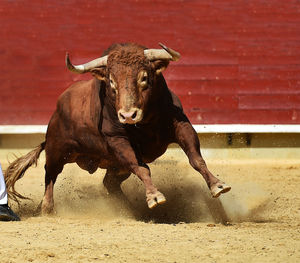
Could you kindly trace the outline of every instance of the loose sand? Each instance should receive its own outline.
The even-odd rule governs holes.
[[[167,199],[167,203],[152,210],[147,209],[143,186],[133,175],[124,183],[122,187],[131,204],[130,208],[108,196],[102,184],[104,171],[97,171],[93,176],[74,165],[68,165],[59,177],[55,186],[55,204],[56,214],[52,216],[44,216],[35,215],[44,190],[43,159],[36,168],[30,168],[22,179],[18,182],[17,187],[21,192],[33,199],[33,201],[22,201],[20,207],[13,204],[13,208],[22,218],[21,222],[0,222],[0,262],[155,262],[300,262],[300,164],[280,161],[257,162],[253,161],[216,161],[212,160],[208,162],[210,170],[232,186],[232,191],[217,199],[212,199],[203,180],[188,164],[186,157],[177,149],[171,149],[165,156],[150,165],[154,182]]]

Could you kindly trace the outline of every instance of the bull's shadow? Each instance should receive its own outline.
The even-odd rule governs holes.
[[[202,177],[189,166],[188,162],[171,160],[162,160],[154,163],[151,168],[154,182],[160,191],[165,195],[167,202],[150,210],[145,203],[144,190],[143,186],[136,177],[132,177],[123,185],[123,189],[131,204],[132,209],[138,212],[137,220],[148,222],[174,224],[182,222],[187,223],[206,222],[210,222],[226,224],[229,222],[269,222],[270,219],[264,218],[263,213],[270,208],[270,200],[262,196],[257,201],[255,205],[249,205],[245,200],[252,199],[256,192],[245,194],[241,188],[248,186],[234,186],[231,192],[222,195],[218,198],[212,198],[211,194]]]
[[[229,220],[228,216],[227,216],[223,206],[219,199],[214,199],[210,197],[210,193],[200,185],[186,185],[171,187],[167,187],[161,186],[159,189],[163,192],[167,199],[166,203],[158,206],[150,210],[144,200],[144,196],[142,194],[134,199],[130,198],[131,209],[136,210],[136,220],[148,222],[171,224],[175,224],[183,222],[185,223],[206,222],[213,222],[226,224]]]

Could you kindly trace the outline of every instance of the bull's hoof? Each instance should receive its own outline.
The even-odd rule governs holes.
[[[227,185],[223,182],[218,182],[214,184],[210,187],[210,189],[212,196],[212,197],[216,198],[220,196],[220,195],[225,193],[231,190],[231,187]]]
[[[155,207],[159,204],[162,204],[166,202],[166,199],[163,194],[158,191],[157,192],[153,194],[151,193],[152,194],[147,194],[147,203],[149,208],[151,209]]]
[[[54,214],[54,203],[49,203],[45,201],[42,201],[41,208],[41,214],[44,216]]]
[[[42,216],[54,215],[53,214],[55,213],[53,208],[46,207],[42,207],[41,212]]]

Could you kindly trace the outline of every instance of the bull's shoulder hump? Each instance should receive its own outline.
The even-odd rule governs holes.
[[[91,92],[94,87],[93,82],[95,80],[91,79],[93,80],[86,80],[78,81],[74,83],[63,92],[59,97],[58,101],[64,100],[64,99],[72,97],[77,97],[87,93]]]
[[[78,81],[72,84],[65,92],[76,93],[89,90],[90,89],[93,87],[94,79],[90,79],[92,80],[84,80]]]
[[[89,104],[93,103],[94,104],[99,104],[94,100],[98,100],[99,96],[99,88],[95,83],[93,79],[92,80],[84,81],[80,81],[73,84],[66,90],[61,94],[57,102],[57,108],[73,107],[81,107],[81,106],[84,101],[86,105]]]
[[[174,92],[169,89],[170,94],[172,99],[172,104],[177,107],[180,107],[178,108],[183,109],[181,102],[179,98]]]
[[[63,119],[65,121],[69,121],[77,127],[81,127],[83,125],[97,126],[97,121],[99,118],[99,109],[101,106],[99,95],[99,87],[95,83],[93,79],[88,81],[84,81],[76,82],[61,95],[58,101],[56,110]]]

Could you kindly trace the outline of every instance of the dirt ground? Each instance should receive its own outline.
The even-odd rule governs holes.
[[[43,194],[44,184],[43,160],[36,168],[30,168],[22,179],[18,182],[17,189],[33,199],[30,201],[22,201],[20,207],[12,204],[13,209],[21,216],[22,222],[0,222],[0,263],[17,262],[189,262],[300,262],[300,162],[235,160],[228,161],[210,160],[208,164],[210,170],[232,186],[232,190],[218,199],[212,199],[202,177],[189,167],[186,157],[177,149],[171,149],[165,156],[150,165],[154,182],[161,192],[165,194],[168,202],[150,211],[146,205],[143,186],[133,175],[121,186],[130,203],[130,207],[119,201],[115,200],[107,194],[102,184],[104,172],[100,170],[91,175],[74,165],[68,165],[59,177],[55,187],[55,205],[56,213],[52,216],[40,216],[35,213]]]

